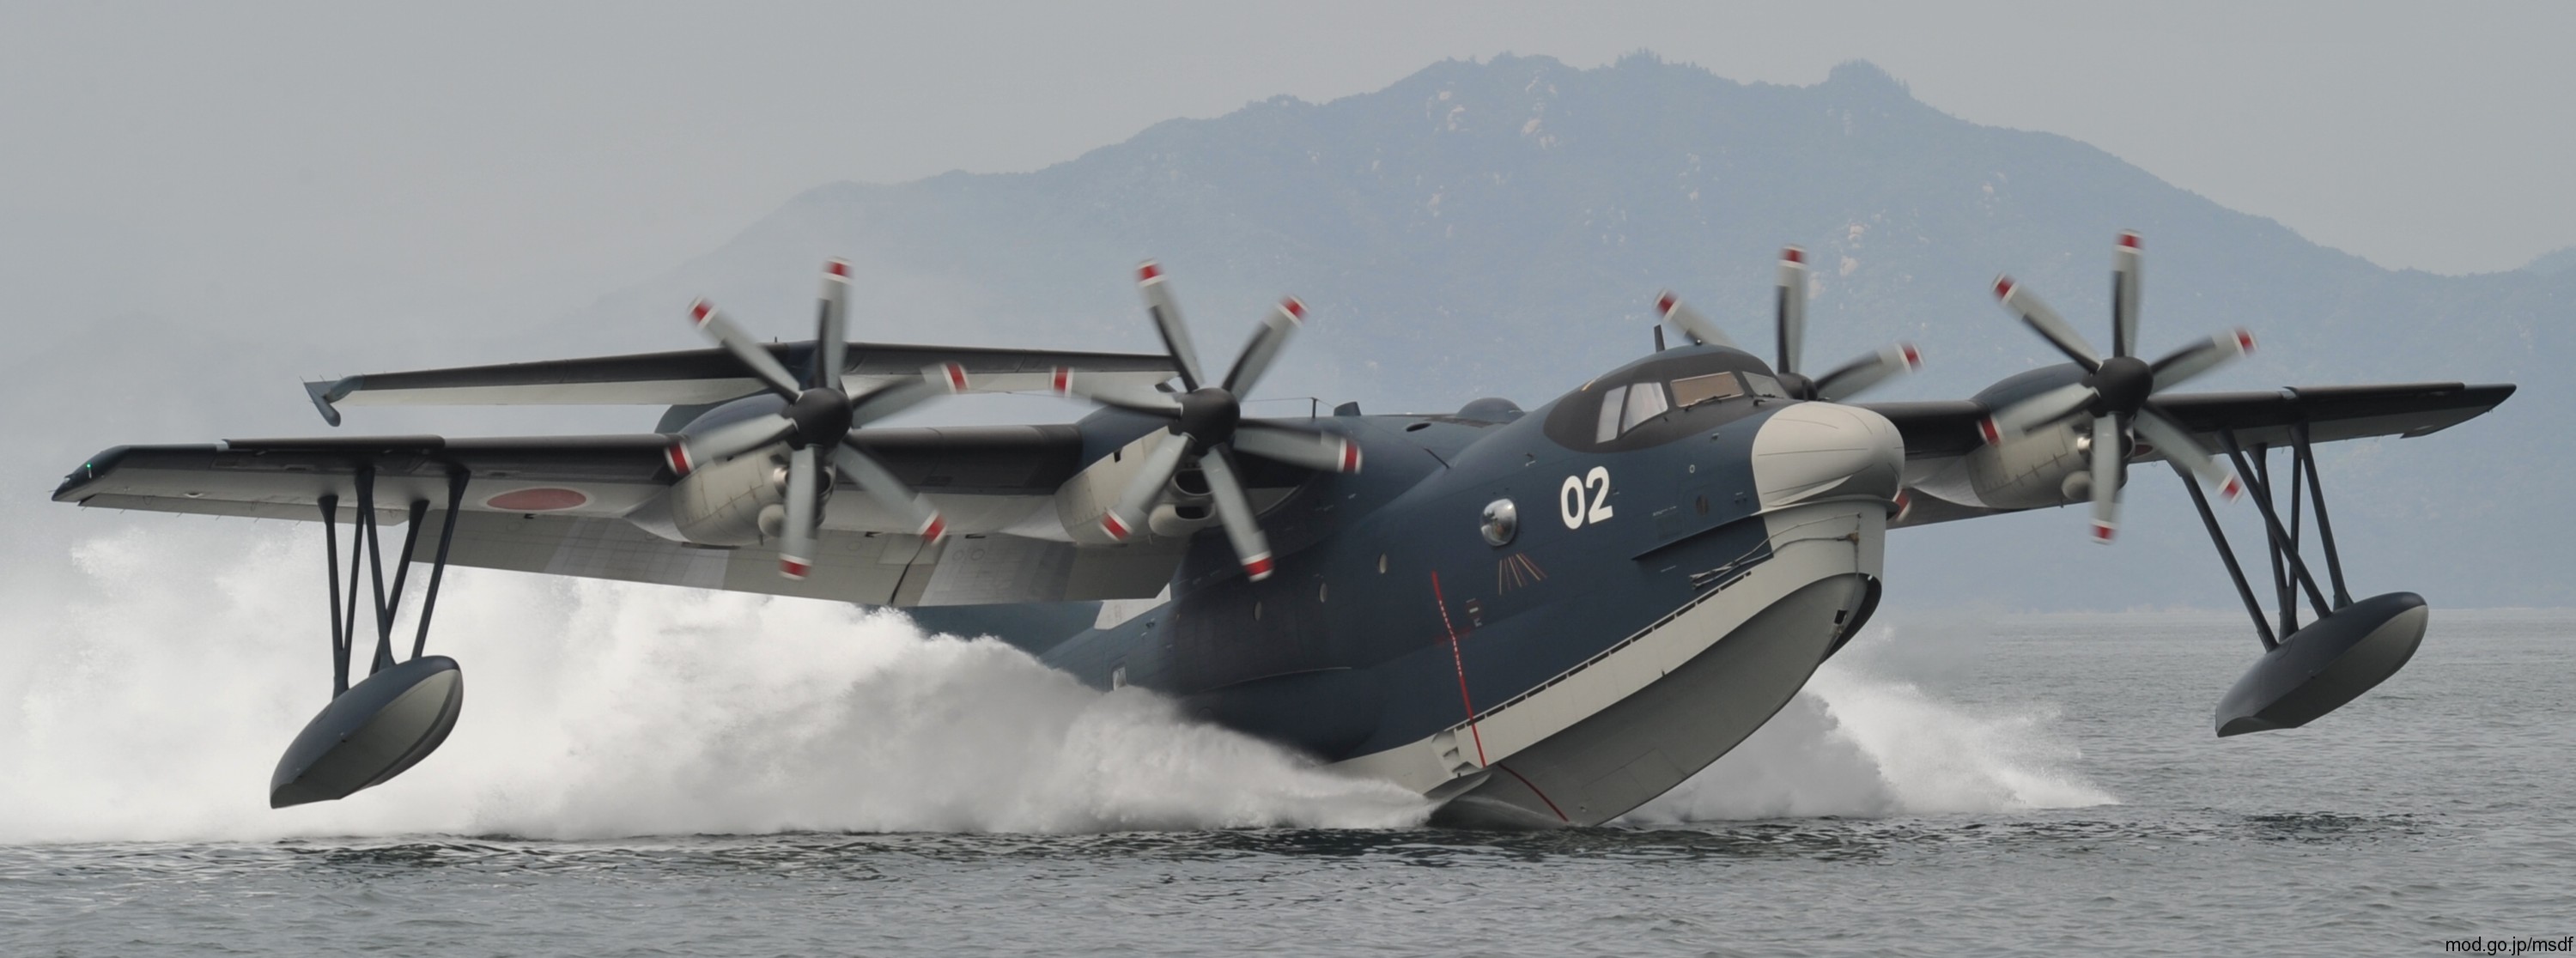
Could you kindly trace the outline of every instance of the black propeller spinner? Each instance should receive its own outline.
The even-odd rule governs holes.
[[[868,495],[887,508],[916,521],[917,535],[936,542],[947,529],[937,510],[860,446],[856,427],[885,418],[934,397],[964,391],[968,385],[963,367],[953,362],[926,367],[918,379],[898,381],[853,398],[844,391],[848,265],[837,258],[826,265],[819,305],[815,348],[809,374],[800,380],[754,339],[704,299],[693,304],[690,315],[697,328],[737,358],[769,391],[789,401],[775,416],[759,416],[678,440],[667,451],[668,462],[683,477],[702,464],[735,457],[783,442],[789,450],[784,527],[780,536],[781,574],[790,579],[803,579],[809,573],[819,528],[823,473],[820,457],[828,455],[836,472],[850,476]]]
[[[2153,401],[2154,395],[2253,350],[2254,337],[2242,328],[2191,344],[2151,363],[2135,357],[2142,267],[2140,234],[2124,230],[2114,250],[2112,313],[2113,355],[2103,359],[2060,315],[2008,276],[1999,276],[1993,288],[2000,303],[2088,372],[2082,380],[2028,398],[1994,412],[1980,423],[1984,439],[1992,446],[2079,415],[2090,419],[2087,480],[2093,505],[2092,536],[2097,543],[2111,543],[2117,530],[2118,496],[2133,433],[2217,488],[2230,500],[2242,493],[2238,479]]]
[[[1071,369],[1056,369],[1052,388],[1060,395],[1079,396],[1101,404],[1170,418],[1170,427],[1148,437],[1154,440],[1122,496],[1099,520],[1102,533],[1123,542],[1140,530],[1177,472],[1186,464],[1198,465],[1230,541],[1248,577],[1256,581],[1269,577],[1273,564],[1266,539],[1231,461],[1235,451],[1318,471],[1357,472],[1361,462],[1360,446],[1341,436],[1314,430],[1241,420],[1241,397],[1255,386],[1304,317],[1305,307],[1294,297],[1284,299],[1265,320],[1220,384],[1210,386],[1158,263],[1147,261],[1137,269],[1139,288],[1186,391],[1176,396],[1150,389],[1078,382]]]
[[[1799,372],[1803,351],[1808,275],[1802,247],[1784,247],[1779,265],[1775,303],[1775,332],[1778,352],[1774,373],[1786,393],[1801,400],[1840,401],[1891,378],[1921,368],[1922,361],[1918,348],[1902,341],[1861,357],[1813,379]],[[1679,300],[1669,289],[1657,297],[1658,314],[1696,342],[1741,349],[1717,325]]]

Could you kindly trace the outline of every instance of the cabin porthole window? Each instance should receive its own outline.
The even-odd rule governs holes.
[[[1517,534],[1517,510],[1511,499],[1503,498],[1492,501],[1485,506],[1481,514],[1480,529],[1483,538],[1490,546],[1499,547],[1509,544]]]
[[[1386,555],[1382,553],[1378,558],[1377,563],[1377,571],[1381,574],[1385,574],[1388,570],[1388,559]]]

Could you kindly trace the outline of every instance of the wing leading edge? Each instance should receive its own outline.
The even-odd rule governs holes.
[[[2274,390],[2156,396],[2155,403],[2197,437],[2216,448],[2221,433],[2232,433],[2240,446],[2287,446],[2293,442],[2293,428],[2305,423],[2315,443],[2384,436],[2419,437],[2467,421],[2499,405],[2515,392],[2514,384],[2426,383],[2285,388]],[[1979,425],[1993,410],[1974,400],[1860,404],[1889,418],[1902,433],[1908,450],[1908,482],[1945,471],[1986,444]],[[1919,495],[1896,525],[1910,526],[2019,511],[1960,504]],[[2137,461],[2161,461],[2162,455],[2150,451]]]
[[[869,430],[866,446],[900,476],[941,501],[943,510],[960,517],[960,534],[935,544],[910,534],[898,517],[877,516],[854,487],[831,499],[812,574],[801,583],[777,576],[777,551],[765,545],[732,549],[697,547],[649,530],[651,516],[676,478],[663,456],[672,438],[661,434],[479,439],[410,436],[228,441],[214,444],[117,447],[97,454],[66,478],[52,498],[89,507],[317,521],[325,496],[339,501],[335,519],[353,516],[357,474],[372,472],[379,523],[400,523],[410,502],[445,503],[451,474],[468,474],[449,561],[459,565],[894,605],[984,604],[1152,597],[1170,578],[1187,540],[1157,540],[1122,546],[1091,546],[1004,533],[1052,508],[1056,490],[1083,467],[1083,438],[1076,426],[1051,426]],[[434,536],[424,535],[413,558],[427,561]],[[443,508],[424,522],[432,530],[443,523]]]

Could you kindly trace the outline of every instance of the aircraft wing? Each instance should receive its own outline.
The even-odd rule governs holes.
[[[2452,382],[2285,388],[2281,390],[2164,395],[2153,401],[2212,449],[2222,448],[2221,433],[2232,431],[2241,446],[2290,446],[2293,425],[2307,423],[2312,442],[2328,442],[2380,436],[2416,437],[2435,432],[2483,414],[2508,398],[2517,388],[2510,384],[2470,385]],[[1907,446],[1907,483],[1941,472],[1984,445],[1978,423],[1993,411],[1973,400],[1859,404],[1889,418],[1899,429]],[[1964,505],[1928,496],[1916,496],[1901,527],[2017,511]],[[2162,455],[2151,452],[2137,461],[2162,461]]]
[[[826,507],[813,573],[801,583],[777,575],[778,554],[769,547],[711,548],[682,543],[661,514],[674,476],[663,457],[672,437],[659,434],[471,439],[413,436],[228,441],[214,444],[117,447],[100,453],[67,476],[53,499],[93,507],[315,521],[324,496],[336,496],[343,519],[355,512],[355,475],[372,469],[380,523],[403,523],[414,500],[432,505],[412,557],[429,561],[455,470],[468,474],[449,561],[460,565],[897,605],[982,604],[1152,597],[1168,582],[1187,541],[1158,539],[1118,546],[1083,546],[1041,536],[1054,526],[1054,494],[1083,464],[1083,436],[1071,425],[867,430],[867,449],[951,518],[952,537],[935,545],[910,534],[910,521],[886,513],[847,481]]]
[[[372,374],[304,384],[325,420],[337,426],[343,405],[495,405],[584,404],[693,405],[719,402],[763,391],[761,383],[746,373],[741,361],[719,348]],[[1174,376],[1172,361],[1163,355],[1023,350],[850,343],[844,380],[853,394],[919,375],[925,366],[954,362],[965,368],[974,390],[1002,392],[1046,389],[1059,366],[1083,373],[1087,381],[1120,380],[1135,388],[1147,388]],[[809,367],[812,342],[767,344],[766,349],[790,370]]]

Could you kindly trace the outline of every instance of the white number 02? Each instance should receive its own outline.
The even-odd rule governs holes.
[[[1583,477],[1568,476],[1560,489],[1560,517],[1568,529],[1579,528],[1587,523],[1600,523],[1613,517],[1613,509],[1607,500],[1610,492],[1610,476],[1606,467],[1596,466]],[[1587,508],[1587,487],[1590,494]]]

